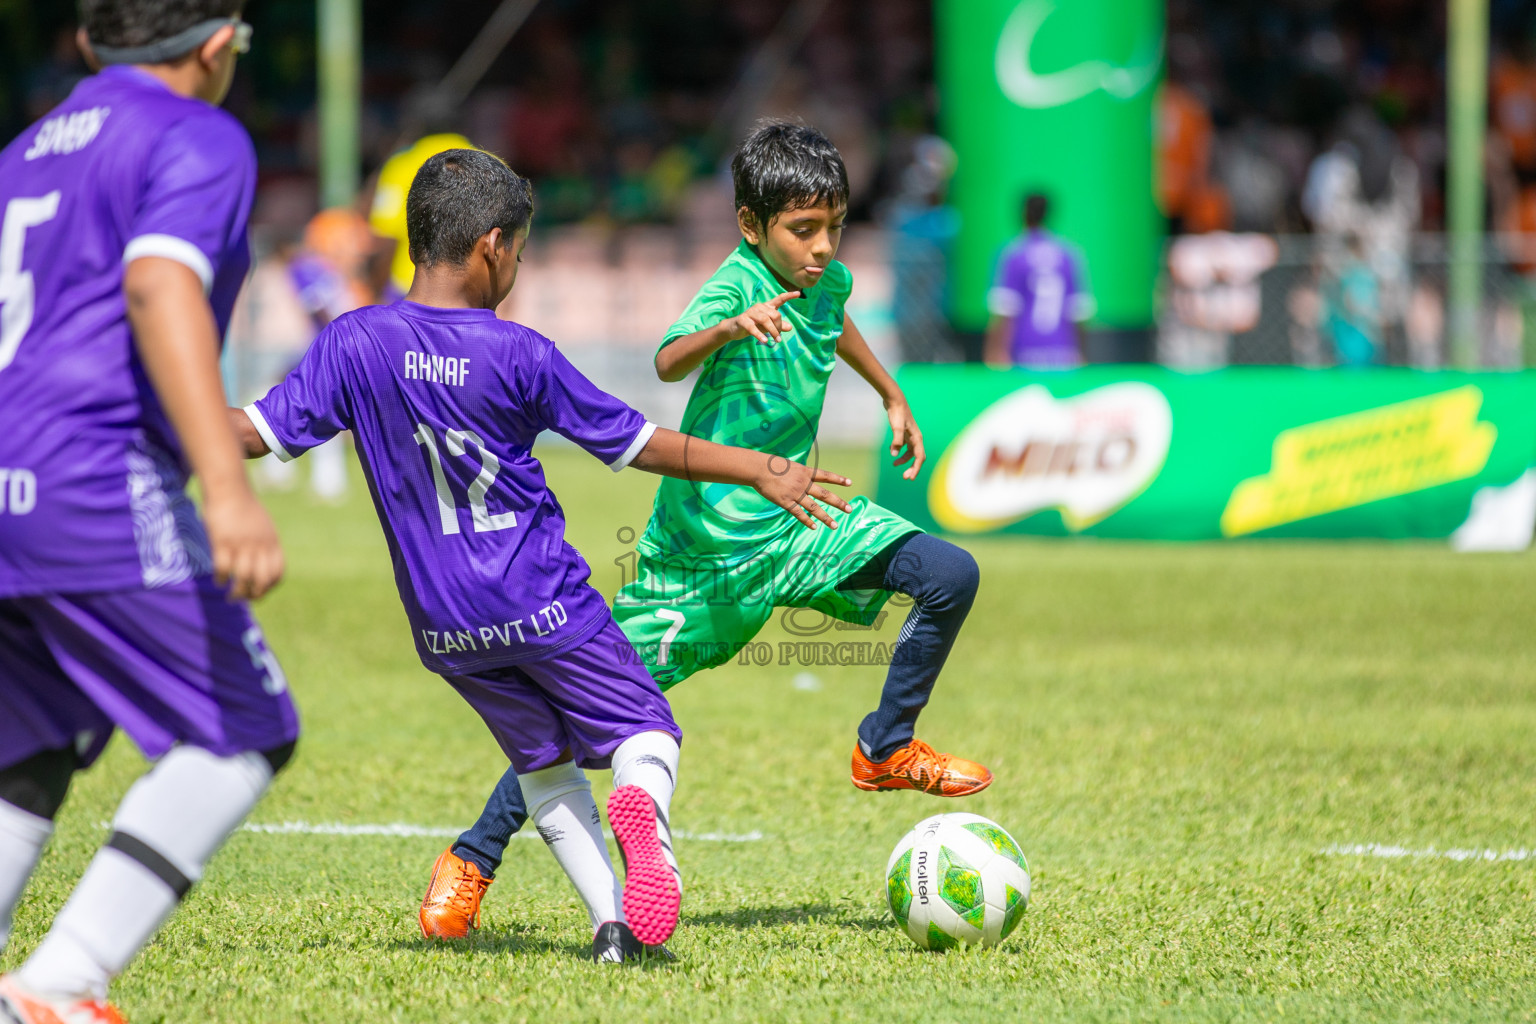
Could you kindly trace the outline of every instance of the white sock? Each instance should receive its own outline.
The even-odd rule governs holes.
[[[108,843],[97,853],[40,946],[17,973],[22,985],[53,999],[105,998],[109,980],[122,971],[173,910],[187,889],[201,877],[204,865],[259,800],[273,776],[267,761],[254,751],[223,759],[199,748],[177,746],[131,788],[119,806]]]
[[[614,787],[637,784],[652,797],[658,809],[658,831],[668,862],[676,873],[681,888],[681,873],[673,850],[670,826],[670,803],[675,790],[680,751],[677,741],[668,733],[650,731],[627,738],[614,752],[611,759]]]
[[[621,908],[622,890],[613,869],[601,828],[601,821],[587,777],[573,761],[518,776],[530,819],[586,905],[594,931],[603,922],[624,920]]]
[[[4,950],[8,941],[13,913],[42,852],[53,831],[53,823],[49,820],[30,813],[4,800],[0,800],[0,951]]]

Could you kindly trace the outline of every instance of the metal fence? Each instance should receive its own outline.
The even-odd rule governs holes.
[[[1217,235],[1180,236],[1169,243],[1158,298],[1154,360],[1176,368],[1196,369],[1245,364],[1328,366],[1381,365],[1435,368],[1449,365],[1446,305],[1448,254],[1445,236],[1424,234],[1366,241],[1340,236]],[[554,338],[587,373],[669,422],[675,422],[687,389],[659,385],[650,364],[658,340],[733,243],[731,234],[696,239],[660,227],[614,235],[585,226],[543,231],[504,312]],[[839,256],[852,268],[856,284],[849,311],[883,362],[961,361],[968,353],[945,315],[947,280],[943,246],[863,226],[851,232]],[[236,312],[226,364],[231,395],[242,402],[262,393],[296,360],[315,332],[293,294],[281,261],[265,245]],[[1491,236],[1484,245],[1483,290],[1475,359],[1478,368],[1536,367],[1536,247],[1529,238]],[[862,439],[880,428],[878,401],[855,374],[834,374],[826,425],[837,438]]]
[[[1446,298],[1449,264],[1448,242],[1444,235],[1405,236],[1399,244],[1369,249],[1358,240],[1325,236],[1210,235],[1185,237],[1171,241],[1160,295],[1156,360],[1170,366],[1194,369],[1237,364],[1276,364],[1320,367],[1382,365],[1432,369],[1451,365]],[[1478,369],[1511,369],[1536,364],[1536,266],[1536,249],[1524,236],[1490,236],[1483,247],[1483,293],[1473,358]]]

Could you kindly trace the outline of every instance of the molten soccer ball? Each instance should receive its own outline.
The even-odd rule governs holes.
[[[887,897],[893,915],[912,940],[925,949],[944,950],[963,944],[996,945],[1009,935],[1021,921],[1029,899],[1030,880],[1026,858],[1012,836],[998,824],[975,814],[959,812],[935,815],[920,822],[896,845],[887,866]]]

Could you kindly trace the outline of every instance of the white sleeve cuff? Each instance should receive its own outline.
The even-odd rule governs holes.
[[[157,257],[169,259],[187,266],[197,275],[202,285],[205,295],[211,292],[214,274],[213,268],[207,256],[195,245],[183,239],[165,234],[145,234],[130,240],[124,250],[123,261],[124,266],[136,259],[146,257]]]
[[[1024,304],[1023,297],[1015,290],[999,286],[991,288],[987,294],[987,308],[989,313],[999,316],[1012,317],[1017,316],[1022,312]]]
[[[626,468],[639,453],[643,450],[657,430],[656,424],[646,421],[626,450],[610,465],[610,469],[616,473]]]
[[[257,431],[271,452],[282,462],[290,462],[296,457],[289,453],[276,436],[268,422],[254,402],[243,409]]]

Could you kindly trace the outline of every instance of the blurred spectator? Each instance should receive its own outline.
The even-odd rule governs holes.
[[[1525,185],[1536,183],[1536,64],[1531,59],[1531,39],[1525,37],[1506,41],[1494,58],[1490,86],[1490,112],[1493,126],[1508,147],[1512,165],[1521,183]]]
[[[1257,118],[1248,118],[1236,129],[1226,134],[1217,144],[1214,162],[1215,176],[1220,182],[1218,189],[1227,199],[1229,227],[1237,231],[1274,231],[1284,220],[1288,187],[1284,169],[1270,151],[1270,136]]]
[[[1536,63],[1531,60],[1532,40],[1528,32],[1507,42],[1495,56],[1490,93],[1490,115],[1495,130],[1488,142],[1486,168],[1495,229],[1500,232],[1503,253],[1524,280],[1504,319],[1514,316],[1519,320],[1525,348],[1520,361],[1527,365],[1536,364]]]
[[[1260,276],[1276,264],[1279,254],[1277,242],[1269,235],[1216,232],[1178,237],[1169,247],[1170,309],[1159,330],[1158,361],[1183,369],[1208,369],[1226,365],[1230,361],[1232,336],[1256,328],[1263,315]]]
[[[1343,260],[1324,291],[1325,322],[1340,366],[1357,368],[1381,364],[1383,353],[1381,285],[1366,260],[1362,239],[1355,233],[1346,238]]]
[[[377,249],[375,236],[362,216],[348,208],[320,210],[304,229],[302,246],[282,240],[271,254],[258,261],[230,325],[232,355],[240,363],[239,401],[249,401],[263,394],[297,365],[320,330],[338,316],[379,300],[378,282],[372,268]],[[310,468],[310,492],[323,501],[339,501],[347,491],[346,445],[341,437],[312,450],[303,462]],[[269,486],[286,490],[296,483],[297,467],[268,456],[259,463],[258,476]]]
[[[390,281],[400,295],[409,290],[414,274],[414,267],[410,260],[406,220],[406,200],[410,185],[421,166],[435,154],[452,148],[473,148],[473,144],[462,135],[451,132],[438,132],[423,137],[385,161],[378,175],[369,220],[372,230],[382,237],[394,241],[394,248],[390,260]]]
[[[1309,171],[1301,207],[1319,235],[1315,253],[1318,283],[1324,297],[1324,324],[1341,363],[1355,366],[1381,360],[1389,338],[1405,338],[1413,290],[1410,247],[1421,213],[1418,171],[1393,135],[1368,108],[1355,107],[1341,119],[1332,147],[1317,157]]]
[[[899,195],[882,211],[882,219],[891,233],[890,256],[894,278],[893,316],[903,361],[953,361],[962,357],[947,318],[947,261],[949,248],[959,228],[959,213],[946,202],[948,186],[956,168],[956,153],[946,141],[932,135],[915,140],[912,161],[901,175]]]
[[[319,211],[305,228],[303,249],[288,261],[288,273],[301,303],[313,322],[313,330],[302,348],[330,321],[347,312],[379,301],[380,295],[369,273],[375,237],[367,222],[352,209],[337,208]]]
[[[1026,195],[1021,210],[1025,232],[1003,251],[987,301],[991,316],[986,335],[984,357],[987,364],[999,366],[1015,365],[1036,369],[1064,369],[1082,364],[1082,324],[1093,315],[1095,304],[1086,282],[1083,259],[1071,246],[1044,228],[1049,210],[1048,198],[1039,192]]]
[[[1226,198],[1209,178],[1214,131],[1209,113],[1193,91],[1169,80],[1160,87],[1156,100],[1157,145],[1155,178],[1159,208],[1170,221],[1172,233],[1210,231],[1225,226]]]

